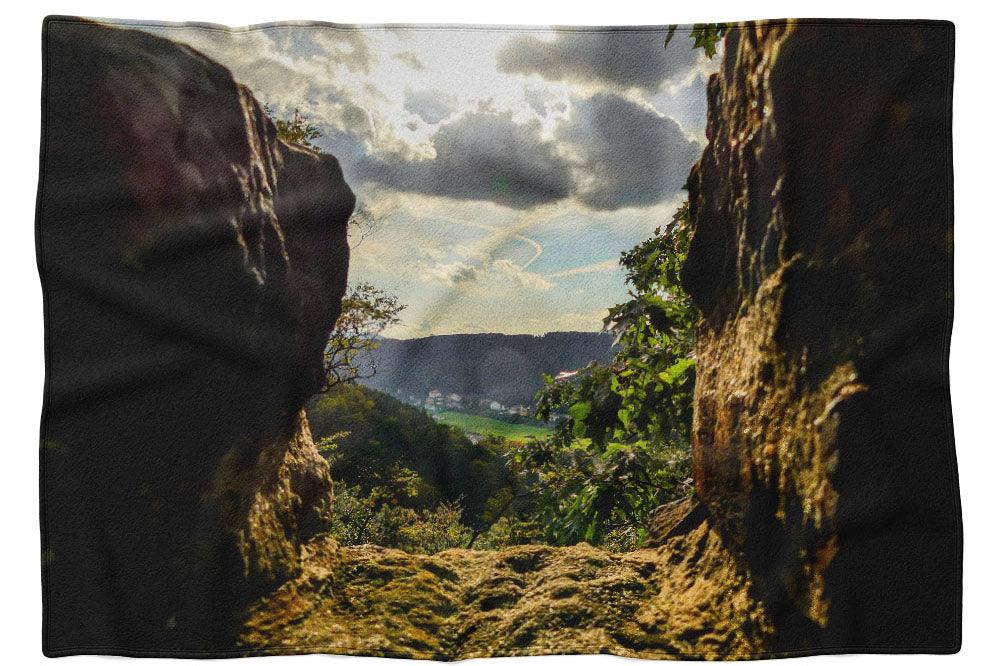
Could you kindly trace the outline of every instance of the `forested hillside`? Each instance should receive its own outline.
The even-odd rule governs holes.
[[[482,512],[485,503],[504,483],[504,465],[496,445],[488,441],[473,444],[458,428],[439,423],[419,409],[405,404],[381,392],[359,385],[341,385],[309,402],[307,411],[314,437],[331,466],[331,476],[336,480],[358,486],[364,494],[378,488],[387,501],[416,509],[430,509],[442,502],[457,502],[470,522]]]
[[[436,336],[403,340],[385,338],[373,353],[376,370],[375,376],[364,381],[367,385],[405,399],[414,398],[422,401],[432,390],[497,401],[505,405],[533,405],[535,392],[543,386],[542,376],[581,368],[591,361],[608,362],[612,355],[612,338],[609,334],[580,332],[554,332],[542,336],[522,335],[506,335],[497,333]]]

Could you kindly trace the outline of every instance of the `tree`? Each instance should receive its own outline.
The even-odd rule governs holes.
[[[376,215],[373,210],[363,203],[356,206],[357,207],[348,221],[348,231],[350,242],[351,250],[355,250],[367,239],[373,236],[378,227],[380,220]]]
[[[709,59],[713,58],[717,50],[717,45],[725,35],[729,26],[725,23],[695,23],[688,34],[693,43],[692,49],[701,48]],[[678,27],[677,23],[668,27],[668,31],[664,43],[664,48],[668,47]]]
[[[380,346],[380,335],[389,327],[399,322],[398,314],[405,308],[396,297],[367,282],[361,282],[351,287],[342,302],[342,311],[331,332],[324,355],[327,382],[325,389],[341,384],[373,376],[376,370],[373,352]]]
[[[312,141],[323,136],[321,131],[308,120],[304,115],[300,114],[299,109],[295,107],[291,119],[278,117],[269,105],[265,104],[263,108],[274,124],[279,138],[287,143],[303,147],[320,152],[319,147]]]
[[[690,492],[690,428],[695,367],[693,351],[696,310],[680,284],[680,270],[689,246],[688,207],[684,204],[665,228],[656,230],[652,237],[622,255],[621,264],[626,268],[631,299],[611,309],[604,325],[616,335],[617,351],[612,364],[591,364],[569,382],[545,377],[545,386],[537,396],[536,417],[561,420],[551,438],[531,442],[514,453],[511,463],[527,485],[536,488],[535,512],[539,523],[546,526],[548,539],[557,544],[572,544],[581,540],[624,548],[634,547],[644,536],[646,518],[654,507]]]

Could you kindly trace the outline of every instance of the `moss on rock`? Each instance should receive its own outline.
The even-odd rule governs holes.
[[[609,553],[582,543],[572,547],[524,546],[498,551],[450,550],[426,557],[373,546],[341,547],[327,538],[308,545],[302,574],[253,607],[245,626],[242,642],[251,653],[318,652],[440,659],[563,653],[604,653],[644,658],[748,656],[761,652],[772,629],[761,606],[750,595],[748,577],[724,548],[718,535],[703,521],[687,533],[668,540],[662,546],[624,554]]]

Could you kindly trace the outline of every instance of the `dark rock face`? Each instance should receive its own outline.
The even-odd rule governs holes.
[[[776,626],[776,636],[789,646],[956,650],[959,642],[961,532],[947,376],[947,355],[951,316],[951,184],[950,111],[953,26],[943,23],[801,24],[746,24],[727,33],[722,71],[709,83],[709,144],[689,180],[694,235],[683,279],[704,317],[699,332],[693,451],[697,493],[731,549],[745,559]]]
[[[105,652],[133,648],[194,651],[231,643],[239,606],[299,572],[299,544],[320,528],[319,508],[331,487],[327,465],[316,450],[300,407],[321,384],[323,344],[339,312],[347,275],[346,223],[355,201],[335,158],[284,144],[252,95],[223,67],[187,47],[137,31],[108,28],[84,22],[53,19],[45,27],[44,143],[38,251],[45,289],[48,375],[42,434],[43,532],[47,652],[97,645]]]
[[[695,497],[691,496],[662,505],[653,510],[648,520],[648,536],[643,547],[650,548],[662,546],[678,536],[688,533],[696,526],[706,521],[707,517],[704,505]]]

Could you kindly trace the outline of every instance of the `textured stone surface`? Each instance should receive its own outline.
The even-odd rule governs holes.
[[[704,522],[707,516],[704,505],[700,503],[696,497],[691,496],[660,506],[653,510],[648,521],[648,534],[644,547],[657,547],[664,544],[674,537],[686,533],[694,526]]]
[[[320,529],[318,510],[331,484],[327,462],[317,453],[300,407],[321,382],[323,345],[339,310],[347,273],[346,221],[355,203],[335,158],[284,144],[249,90],[235,82],[225,68],[184,46],[142,32],[50,19],[45,30],[45,128],[43,187],[40,200],[39,258],[46,296],[48,381],[42,439],[47,651],[83,646],[184,650],[233,644],[233,618],[247,602],[298,572],[300,543]]]
[[[709,81],[708,145],[689,182],[694,236],[682,279],[704,317],[698,331],[693,451],[696,492],[728,545],[753,571],[756,592],[766,603],[780,634],[794,643],[949,650],[957,646],[959,516],[946,366],[951,306],[950,78],[953,29],[948,24],[806,23],[745,25],[727,33],[722,70]]]
[[[772,631],[762,605],[750,596],[750,579],[726,550],[717,534],[703,521],[657,548],[617,555],[582,544],[571,547],[524,546],[498,551],[449,550],[427,557],[372,546],[340,547],[328,539],[311,543],[301,574],[251,610],[243,638],[244,647],[255,652],[322,652],[443,659],[562,653],[605,653],[645,658],[749,656],[762,652]]]

